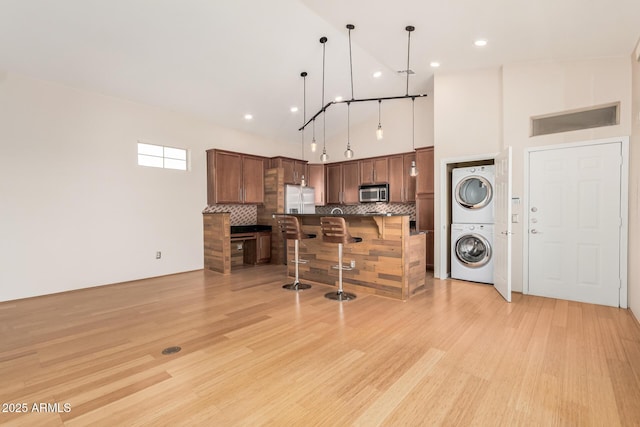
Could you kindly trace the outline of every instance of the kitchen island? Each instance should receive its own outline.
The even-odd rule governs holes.
[[[343,271],[343,285],[345,290],[356,293],[369,293],[404,300],[425,289],[426,274],[425,233],[410,233],[409,215],[363,214],[348,215],[304,214],[290,214],[298,218],[304,233],[315,234],[316,238],[302,240],[300,244],[300,258],[309,261],[304,264],[299,264],[299,274],[301,282],[308,281],[337,286],[338,270],[331,268],[337,264],[338,244],[323,243],[319,219],[324,216],[339,216],[345,219],[349,233],[353,236],[363,238],[362,242],[344,245],[343,260],[345,265],[355,264],[353,269]],[[287,251],[291,260],[294,250],[294,241],[287,241]],[[294,263],[288,262],[288,275],[295,276]],[[274,238],[282,238],[277,233],[274,228]]]

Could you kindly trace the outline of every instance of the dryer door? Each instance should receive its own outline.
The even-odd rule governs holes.
[[[461,263],[468,267],[477,268],[484,266],[491,260],[491,247],[487,239],[480,235],[476,234],[465,234],[458,239],[455,244],[455,252],[458,259]]]
[[[457,185],[455,191],[455,198],[457,203],[463,207],[469,209],[481,209],[486,206],[491,201],[493,192],[491,184],[485,177],[474,175],[463,178]]]

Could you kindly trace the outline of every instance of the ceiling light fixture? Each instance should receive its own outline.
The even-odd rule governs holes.
[[[343,97],[341,96],[337,96],[333,99],[337,102],[341,102],[343,99]]]
[[[479,47],[483,47],[487,45],[487,40],[481,39],[479,39],[474,42],[475,47],[476,46]]]
[[[294,106],[290,108],[290,111],[293,113],[295,113],[299,111],[298,107]]]
[[[373,77],[376,78],[380,78],[382,76],[382,72],[381,71],[377,71],[373,73]]]
[[[411,34],[416,28],[412,26],[406,26],[405,29],[408,34],[407,57],[407,69],[398,72],[402,74],[406,74],[406,91],[404,95],[372,98],[355,99],[354,95],[353,82],[352,50],[351,47],[351,31],[356,27],[350,23],[346,27],[349,31],[348,35],[349,43],[350,76],[351,90],[351,99],[345,101],[340,97],[336,97],[334,101],[331,101],[325,104],[325,83],[326,61],[326,47],[327,37],[321,37],[319,42],[323,45],[322,52],[322,104],[320,110],[304,123],[298,130],[303,131],[312,122],[315,130],[315,120],[321,113],[323,116],[323,151],[319,159],[325,164],[329,157],[326,153],[326,113],[328,108],[335,104],[343,103],[347,103],[348,125],[347,148],[345,151],[345,157],[352,158],[354,154],[350,146],[350,103],[377,101],[379,102],[379,125],[376,133],[377,139],[382,139],[382,130],[380,118],[381,103],[383,100],[404,99],[412,99],[426,97],[426,93],[409,95],[409,76],[415,73],[410,68],[410,38]],[[312,141],[312,151],[314,151],[314,146]]]
[[[322,45],[323,50],[322,71],[322,113],[327,109],[324,105],[325,87],[325,69],[326,47],[327,37],[321,37],[319,41]],[[328,160],[328,156],[326,152],[326,114],[323,114],[323,151],[321,155],[320,159],[322,163],[326,163]],[[303,125],[302,130],[308,123],[308,122]],[[319,114],[318,112],[316,116]]]
[[[383,130],[381,124],[381,100],[378,100],[378,110],[379,121],[378,126],[376,132],[376,136],[377,140],[382,140],[383,138]]]
[[[440,63],[436,61],[432,61],[430,64],[431,67],[435,68],[440,67]]]
[[[252,114],[245,114],[244,117],[245,120],[252,120],[253,118]]]
[[[412,146],[415,153],[415,98],[412,98]],[[410,169],[409,174],[411,177],[415,177],[418,175],[418,171],[415,160],[412,160]]]

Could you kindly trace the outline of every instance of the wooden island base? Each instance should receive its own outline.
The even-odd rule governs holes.
[[[343,271],[343,285],[345,290],[375,294],[401,300],[405,300],[424,289],[426,273],[425,234],[410,234],[409,216],[359,215],[338,215],[345,218],[349,232],[352,236],[361,237],[364,241],[343,246],[343,263],[348,266],[352,261],[356,263],[353,269]],[[320,217],[329,215],[311,214],[295,215],[299,218],[303,231],[308,234],[315,234],[317,238],[301,240],[299,247],[300,258],[309,262],[299,265],[299,275],[301,281],[307,280],[335,286],[338,284],[338,270],[334,269],[338,259],[338,244],[323,243],[320,225]],[[287,241],[288,259],[293,259],[294,241]],[[288,261],[288,276],[295,276],[295,265]]]

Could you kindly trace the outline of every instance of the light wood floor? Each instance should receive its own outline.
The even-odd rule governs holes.
[[[7,411],[9,404],[27,403],[28,413],[0,413],[0,424],[38,426],[213,425],[340,426],[509,425],[640,426],[640,328],[627,310],[515,294],[511,305],[504,302],[491,286],[455,281],[431,280],[426,292],[405,303],[365,294],[344,304],[322,298],[331,288],[320,284],[299,294],[281,289],[286,272],[280,265],[244,269],[227,276],[200,271],[0,304],[0,401]],[[58,403],[60,412],[32,412],[33,403]],[[182,351],[173,355],[160,354],[165,347],[182,346]]]

